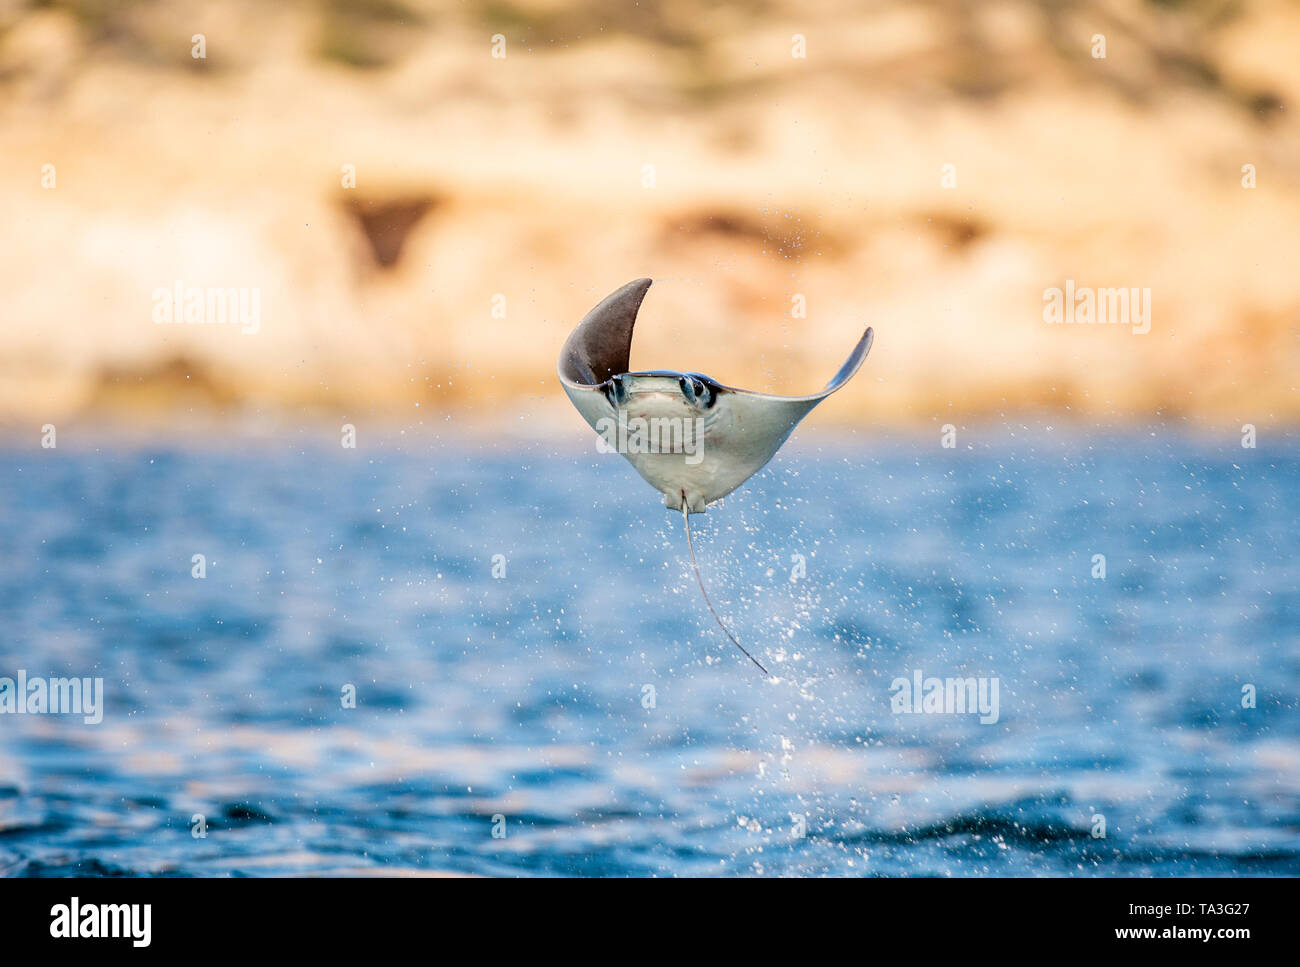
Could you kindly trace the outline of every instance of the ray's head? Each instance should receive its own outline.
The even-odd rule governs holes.
[[[604,385],[605,396],[615,410],[651,410],[660,413],[676,413],[680,415],[703,415],[716,406],[719,396],[724,392],[723,388],[709,377],[696,373],[682,373],[671,371],[653,371],[614,375]]]

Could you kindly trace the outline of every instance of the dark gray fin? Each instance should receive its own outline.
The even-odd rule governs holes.
[[[560,354],[559,371],[562,378],[579,385],[594,386],[603,383],[612,376],[628,373],[631,341],[639,307],[653,280],[644,278],[629,283],[611,294],[587,314],[566,340]]]
[[[712,605],[702,580],[695,556],[689,520],[690,512],[683,493],[682,508],[692,567],[706,604],[719,626],[730,640],[744,655],[760,669],[765,676],[769,674],[768,670],[736,639],[723,623],[720,617]]]

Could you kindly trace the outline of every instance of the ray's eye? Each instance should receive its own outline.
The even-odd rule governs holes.
[[[697,378],[688,376],[682,378],[681,383],[682,392],[689,402],[702,409],[707,409],[715,403],[715,395],[712,389],[708,384]]]

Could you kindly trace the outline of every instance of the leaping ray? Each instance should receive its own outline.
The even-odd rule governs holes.
[[[642,477],[664,495],[667,509],[683,511],[693,567],[707,605],[725,634],[766,674],[767,670],[728,631],[709,600],[694,557],[688,515],[705,512],[706,506],[732,492],[768,463],[804,417],[823,400],[847,383],[861,366],[871,347],[874,331],[868,327],[846,361],[821,392],[804,396],[781,396],[728,387],[700,373],[668,371],[629,372],[630,347],[638,310],[653,280],[646,278],[628,283],[593,308],[570,334],[559,355],[558,372],[565,392],[584,419],[605,439],[606,444],[624,455]]]

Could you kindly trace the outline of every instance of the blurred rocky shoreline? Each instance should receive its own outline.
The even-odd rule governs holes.
[[[436,420],[440,414],[550,419],[567,406],[553,374],[559,344],[590,306],[633,277],[655,277],[633,348],[634,367],[702,370],[723,382],[776,392],[809,393],[832,376],[866,324],[876,327],[876,345],[863,373],[822,410],[826,423],[966,422],[1026,411],[1100,424],[1176,420],[1224,426],[1299,423],[1300,217],[1300,8],[1291,3],[747,2],[721,5],[530,2],[26,3],[0,0],[0,273],[0,425],[13,429],[80,418],[130,423],[264,415]],[[1050,292],[1096,293],[1092,320],[1049,321]],[[1149,301],[1149,320],[1096,318],[1121,288]]]

